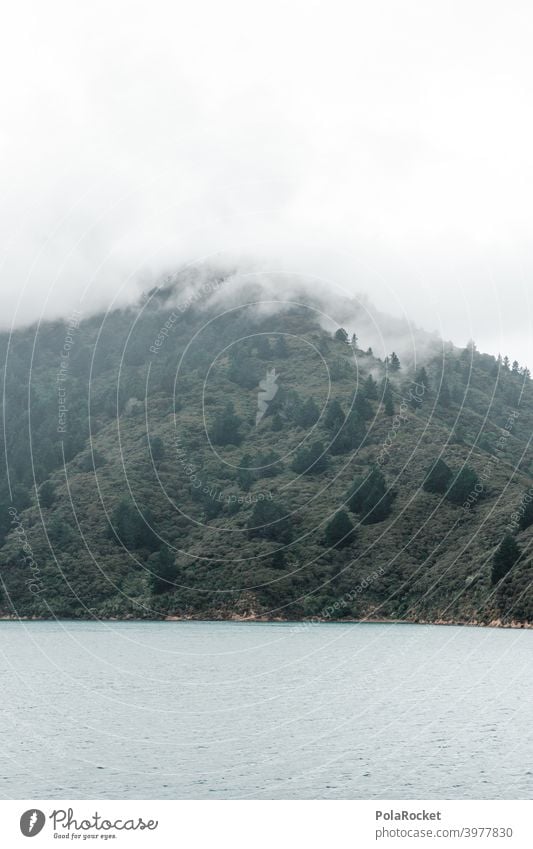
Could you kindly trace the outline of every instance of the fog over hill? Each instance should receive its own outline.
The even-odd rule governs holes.
[[[528,82],[532,75],[528,4],[516,3],[502,15],[499,5],[462,2],[424,8],[414,0],[399,5],[389,0],[351,8],[343,4],[272,3],[261,17],[259,40],[255,8],[240,0],[221,6],[205,0],[179,11],[167,0],[157,0],[150,6],[96,1],[84,10],[62,0],[43,5],[29,0],[8,8],[0,39],[0,68],[11,83],[0,92],[2,172],[0,321],[3,328],[65,316],[80,305],[85,316],[110,306],[134,303],[142,290],[167,269],[205,261],[258,262],[263,271],[303,274],[349,294],[365,293],[380,310],[415,323],[461,346],[474,337],[481,349],[532,364],[530,282],[533,272],[530,229],[532,123]],[[349,11],[352,24],[340,26]]]
[[[474,344],[460,349],[376,309],[366,298],[352,298],[299,276],[210,266],[182,269],[147,287],[137,304],[85,317],[79,313],[0,336],[5,368],[3,472],[0,492],[2,615],[135,618],[392,619],[527,624],[533,619],[531,578],[533,389],[529,372],[518,363],[479,352]]]

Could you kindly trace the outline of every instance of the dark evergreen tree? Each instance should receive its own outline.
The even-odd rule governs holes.
[[[334,336],[335,340],[340,342],[347,343],[348,341],[348,335],[345,329],[341,327],[336,331]]]
[[[495,552],[493,559],[491,576],[493,585],[497,584],[513,567],[519,561],[521,554],[520,549],[514,537],[510,534],[506,534]]]
[[[54,484],[50,481],[45,481],[41,486],[39,490],[39,502],[41,507],[48,508],[54,504],[56,496]]]
[[[178,569],[175,560],[175,553],[166,546],[158,552],[152,555],[148,560],[148,566],[150,570],[149,579],[149,585],[152,595],[159,595],[177,590],[176,589],[176,582],[178,575]]]
[[[382,521],[390,515],[395,494],[387,486],[384,476],[379,469],[374,468],[366,478],[358,479],[354,484],[348,496],[347,504],[350,510],[361,515],[362,524],[374,524]]]
[[[358,391],[354,399],[353,406],[353,410],[363,422],[372,418],[374,414],[373,408],[363,391]]]
[[[316,440],[309,448],[301,447],[297,452],[290,468],[298,474],[319,474],[326,470],[328,466],[328,461],[324,446],[322,442]]]
[[[300,407],[295,416],[295,420],[298,425],[304,428],[310,428],[316,423],[320,415],[320,410],[312,398],[308,398],[304,404]]]
[[[258,478],[265,478],[274,477],[281,473],[283,469],[278,455],[273,451],[267,451],[269,452],[260,453],[254,461],[254,467],[257,469],[256,474]]]
[[[211,440],[216,445],[240,445],[242,438],[239,429],[242,420],[235,414],[234,405],[229,401],[223,412],[216,416],[213,425],[211,433]]]
[[[119,540],[128,550],[145,549],[152,551],[158,550],[159,542],[151,526],[152,517],[148,508],[142,514],[133,503],[123,499],[119,503],[113,512],[111,520],[111,537]]]
[[[356,411],[351,411],[345,420],[341,428],[333,434],[329,449],[331,454],[336,455],[346,453],[359,447],[365,436],[365,428],[364,423]]]
[[[338,400],[334,399],[328,405],[324,421],[325,426],[330,430],[335,431],[339,430],[342,426],[345,420],[345,415],[341,405]]]
[[[55,513],[46,526],[46,531],[51,544],[60,552],[73,543],[76,536],[72,526],[61,518]]]
[[[468,466],[463,466],[449,487],[446,497],[452,504],[459,505],[465,503],[469,495],[476,493],[476,488],[479,483],[479,478],[475,471]]]
[[[275,413],[272,418],[271,423],[271,427],[272,431],[278,432],[283,429],[283,421],[279,413]]]
[[[394,414],[394,405],[392,393],[389,385],[387,384],[383,394],[384,413],[391,418]]]
[[[165,449],[164,444],[161,438],[156,436],[151,438],[149,442],[150,448],[150,453],[152,460],[156,462],[164,459],[165,455]]]
[[[255,505],[247,525],[250,538],[262,538],[286,544],[292,540],[292,527],[287,508],[283,505],[270,500],[265,500],[261,501],[257,501]]]
[[[80,469],[85,472],[92,472],[106,465],[107,459],[100,451],[93,449],[92,451],[88,451],[79,456],[77,460],[77,463]]]
[[[399,371],[401,367],[400,361],[398,357],[395,352],[392,352],[391,357],[390,355],[389,366],[391,371]]]
[[[228,379],[245,389],[255,389],[264,374],[264,367],[249,355],[245,349],[235,348],[230,355],[230,360],[228,372]]]
[[[339,510],[330,521],[326,527],[324,536],[325,542],[328,546],[340,549],[350,545],[354,540],[356,536],[354,526],[345,510]]]
[[[218,517],[223,512],[223,502],[217,498],[209,494],[209,492],[205,493],[200,489],[192,487],[191,490],[191,497],[200,503],[203,515],[203,521],[208,522]]]
[[[236,473],[236,478],[240,488],[246,492],[248,492],[256,477],[253,459],[249,453],[242,456],[239,467]]]
[[[276,396],[276,400],[281,393],[281,408],[289,420],[296,423],[300,414],[303,403],[300,397],[296,391],[291,389],[292,390],[283,391]]]
[[[433,493],[443,494],[447,491],[453,477],[453,473],[445,461],[439,458],[430,468],[424,481],[423,486],[424,490]]]
[[[449,387],[447,382],[443,379],[440,386],[438,395],[437,402],[441,407],[448,408],[451,406],[451,397]]]
[[[415,375],[415,384],[420,387],[423,387],[423,394],[425,395],[429,390],[429,379],[425,367],[420,367],[422,368],[418,369]]]
[[[125,500],[121,500],[115,509],[112,515],[112,529],[124,546],[129,549],[134,549],[137,545],[138,513],[134,506]]]
[[[273,353],[276,358],[285,359],[289,356],[289,350],[287,344],[286,339],[284,335],[277,336],[275,341]]]
[[[364,394],[368,400],[376,400],[378,396],[378,391],[376,382],[371,374],[366,378],[364,385]]]

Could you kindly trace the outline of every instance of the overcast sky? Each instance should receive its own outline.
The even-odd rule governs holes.
[[[527,2],[384,2],[240,1],[179,2],[22,2],[5,7],[0,38],[1,295],[0,318],[4,326],[60,314],[80,305],[86,310],[133,297],[160,270],[213,255],[257,257],[266,267],[317,275],[348,292],[366,292],[379,308],[401,315],[462,345],[472,335],[481,349],[506,352],[533,365],[531,340],[533,91],[533,11]]]

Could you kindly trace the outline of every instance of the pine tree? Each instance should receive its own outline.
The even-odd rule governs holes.
[[[357,344],[358,340],[356,335],[354,332],[352,335],[351,341],[351,345],[354,351],[357,349]]]
[[[361,515],[361,523],[366,524],[374,524],[382,521],[390,515],[395,494],[388,488],[384,477],[380,469],[374,468],[366,478],[355,481],[347,500],[348,506],[351,511]]]
[[[291,467],[297,474],[319,474],[326,470],[328,466],[328,461],[324,446],[322,442],[316,441],[308,448],[302,447],[296,454]]]
[[[399,371],[401,367],[400,361],[398,357],[395,352],[392,352],[389,363],[391,372],[392,371]]]
[[[346,453],[359,447],[365,435],[365,427],[363,422],[357,412],[352,410],[346,418],[341,428],[334,433],[332,441],[329,448],[331,454],[336,455]]]
[[[353,407],[353,411],[356,412],[360,419],[363,421],[373,418],[374,412],[372,407],[363,391],[359,391],[354,398]]]
[[[331,547],[341,549],[351,544],[355,538],[355,530],[353,524],[345,510],[339,510],[326,527],[324,536],[326,544]]]
[[[348,334],[345,329],[341,327],[336,331],[334,336],[335,340],[340,342],[347,343],[348,341]]]
[[[437,399],[437,403],[441,406],[445,408],[449,408],[451,404],[451,397],[449,387],[446,381],[443,379],[440,386],[438,395]]]
[[[229,401],[223,412],[216,416],[213,425],[211,435],[212,442],[216,445],[239,445],[242,440],[242,437],[239,431],[241,420],[235,413],[233,404]]]
[[[276,339],[274,346],[274,355],[276,358],[285,359],[289,356],[289,352],[285,336],[280,334]]]
[[[394,405],[392,393],[389,381],[385,378],[382,382],[382,399],[384,410],[385,415],[392,417],[394,414]]]
[[[257,387],[261,378],[264,373],[264,367],[249,355],[245,348],[236,347],[231,351],[229,359],[228,379],[245,389],[253,389]]]
[[[45,481],[41,486],[39,490],[39,502],[41,507],[48,508],[54,504],[55,500],[55,487],[51,481]]]
[[[271,421],[271,427],[272,431],[278,432],[283,429],[283,421],[279,413],[275,413]]]
[[[135,505],[124,499],[119,502],[112,515],[110,536],[121,543],[126,549],[146,549],[150,551],[156,551],[159,545],[158,539],[151,526],[152,517],[149,510],[145,509],[142,514]]]
[[[129,549],[135,549],[137,540],[138,515],[133,505],[122,499],[113,512],[111,524],[114,532],[122,544]]]
[[[495,553],[493,559],[491,576],[493,585],[497,584],[513,567],[519,561],[521,554],[520,549],[514,537],[510,534],[506,534]]]
[[[320,410],[312,398],[309,398],[298,410],[295,416],[295,421],[300,427],[309,428],[313,426],[317,421],[320,414]]]
[[[452,503],[456,505],[461,505],[467,500],[468,496],[476,492],[476,488],[479,482],[478,476],[474,470],[468,466],[463,466],[453,481],[447,493],[447,499]]]
[[[364,386],[364,392],[367,399],[372,400],[376,400],[378,396],[377,386],[376,382],[371,374],[369,374],[365,381]]]
[[[150,591],[154,595],[160,595],[164,593],[174,591],[176,588],[175,584],[178,574],[178,570],[175,561],[175,554],[166,546],[157,553],[151,556],[148,560],[148,568],[150,569],[149,580]]]
[[[236,473],[236,479],[241,489],[248,493],[256,477],[253,458],[249,453],[242,456],[239,467]]]
[[[442,494],[446,492],[450,484],[453,474],[451,470],[444,460],[439,458],[430,468],[423,484],[423,489],[429,492]]]
[[[324,421],[325,426],[330,430],[336,431],[341,428],[345,420],[345,414],[338,400],[335,399],[328,404],[326,415]]]
[[[164,459],[165,455],[165,449],[164,444],[160,437],[152,437],[149,441],[150,454],[153,461],[158,461]]]
[[[248,533],[251,538],[261,538],[283,543],[288,544],[292,539],[292,527],[287,509],[284,505],[268,500],[257,501],[255,505],[247,525],[248,529]]]
[[[421,367],[415,374],[415,384],[424,388],[424,394],[429,390],[429,379],[425,368]]]

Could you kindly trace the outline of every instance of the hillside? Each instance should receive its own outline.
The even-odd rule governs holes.
[[[5,370],[4,441],[0,513],[1,615],[33,617],[256,617],[290,619],[388,618],[424,621],[527,623],[533,622],[532,557],[533,519],[529,491],[533,492],[533,389],[528,370],[468,347],[462,350],[420,334],[421,359],[375,355],[369,347],[367,316],[355,305],[326,320],[320,299],[302,293],[290,304],[275,304],[255,287],[224,296],[221,276],[196,282],[178,275],[147,294],[137,307],[46,324],[0,335]]]

